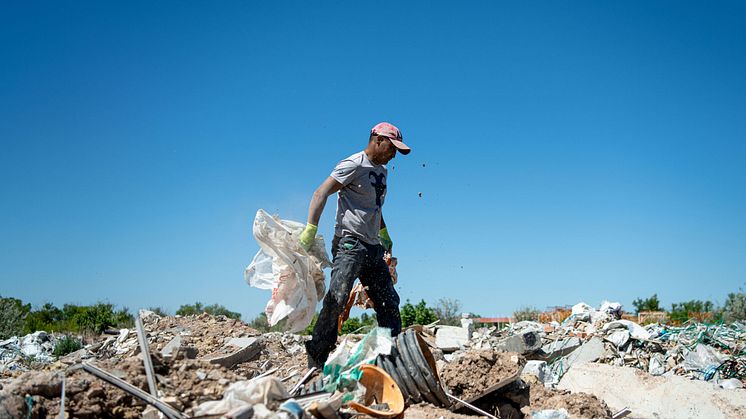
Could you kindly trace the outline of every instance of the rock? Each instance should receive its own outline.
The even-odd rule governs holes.
[[[469,338],[468,330],[469,329],[455,326],[441,326],[437,328],[436,337],[436,346],[443,351],[455,351],[463,347],[468,342]]]
[[[731,379],[726,379],[721,381],[718,385],[722,388],[727,390],[740,389],[744,388],[744,387],[743,383],[739,380],[735,378],[729,378]]]
[[[495,350],[506,352],[516,352],[522,354],[527,354],[538,350],[541,346],[541,339],[537,332],[533,331],[528,331],[508,337],[498,342],[494,347]]]
[[[596,361],[603,355],[605,350],[603,342],[597,337],[593,337],[588,341],[571,353],[565,357],[565,367],[568,368],[572,366]]]
[[[164,347],[161,351],[161,355],[165,358],[171,358],[175,357],[181,347],[182,341],[181,336],[176,336],[167,344]]]
[[[541,350],[545,355],[548,360],[552,360],[565,355],[571,352],[577,348],[581,346],[581,342],[579,338],[575,337],[570,337],[568,338],[560,339],[552,342],[546,345],[542,346]]]
[[[230,354],[225,356],[218,356],[207,360],[211,363],[217,364],[229,369],[238,364],[249,361],[259,354],[263,347],[263,343],[260,337],[254,338],[240,338],[243,339],[254,339],[245,346]],[[247,343],[247,341],[242,341],[242,343]]]
[[[521,378],[527,375],[532,375],[536,377],[540,382],[545,383],[548,376],[547,363],[544,361],[533,360],[527,362],[523,369],[521,373]]]

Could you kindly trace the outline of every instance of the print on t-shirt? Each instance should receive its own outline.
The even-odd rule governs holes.
[[[376,204],[380,210],[382,204],[381,202],[381,198],[384,194],[386,190],[386,184],[382,181],[386,178],[384,173],[378,174],[373,171],[369,171],[369,177],[375,179],[370,184],[375,188],[376,198]]]

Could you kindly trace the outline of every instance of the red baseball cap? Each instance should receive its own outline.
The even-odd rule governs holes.
[[[402,136],[400,130],[395,126],[387,122],[381,122],[374,126],[371,131],[371,134],[384,136],[388,137],[401,154],[405,155],[410,153],[411,149],[407,145],[402,142]]]

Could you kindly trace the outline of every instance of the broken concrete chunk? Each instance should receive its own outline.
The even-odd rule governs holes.
[[[164,347],[161,351],[161,355],[165,358],[170,358],[175,357],[181,346],[182,340],[180,336],[176,336],[167,344]]]
[[[565,357],[565,366],[568,368],[574,365],[593,362],[599,359],[604,353],[605,349],[602,340],[597,337],[594,337]]]
[[[525,354],[533,352],[537,350],[541,347],[541,339],[537,332],[533,331],[528,331],[508,337],[495,344],[494,349],[498,351],[509,352],[516,352],[521,354]]]
[[[531,360],[533,361],[527,361],[521,373],[521,378],[525,380],[526,375],[532,375],[539,379],[540,382],[545,383],[549,377],[549,373],[546,361]]]
[[[468,330],[469,329],[455,326],[441,326],[437,328],[436,337],[436,346],[443,351],[455,351],[463,347],[468,342],[469,338]]]
[[[233,337],[235,338],[230,338],[226,344],[228,346],[232,346],[240,348],[244,348],[253,344],[257,339],[256,337],[249,337],[237,338]]]
[[[250,361],[260,353],[263,347],[263,343],[261,338],[240,338],[243,339],[253,339],[249,344],[247,341],[241,341],[241,343],[248,343],[247,345],[235,351],[228,355],[215,357],[207,360],[211,363],[220,365],[226,368],[231,368],[236,365],[245,362]]]
[[[579,338],[575,337],[570,337],[568,338],[560,339],[543,346],[541,349],[548,359],[551,360],[566,355],[581,346],[581,342]]]

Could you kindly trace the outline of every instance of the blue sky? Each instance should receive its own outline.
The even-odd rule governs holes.
[[[399,126],[413,152],[392,161],[385,214],[399,262],[401,300],[434,302],[443,297],[459,299],[466,310],[486,315],[507,315],[519,307],[619,301],[631,309],[632,299],[657,294],[665,305],[695,298],[719,302],[746,283],[746,6],[741,2],[626,1],[622,2],[216,2],[47,2],[4,3],[0,17],[0,188],[0,293],[39,305],[104,301],[131,308],[160,306],[172,312],[186,302],[220,303],[250,319],[263,309],[269,292],[248,288],[241,273],[258,249],[249,229],[257,208],[304,222],[310,196],[339,160],[364,148],[370,127],[383,119]],[[330,198],[318,230],[328,238],[332,234],[335,200]]]

